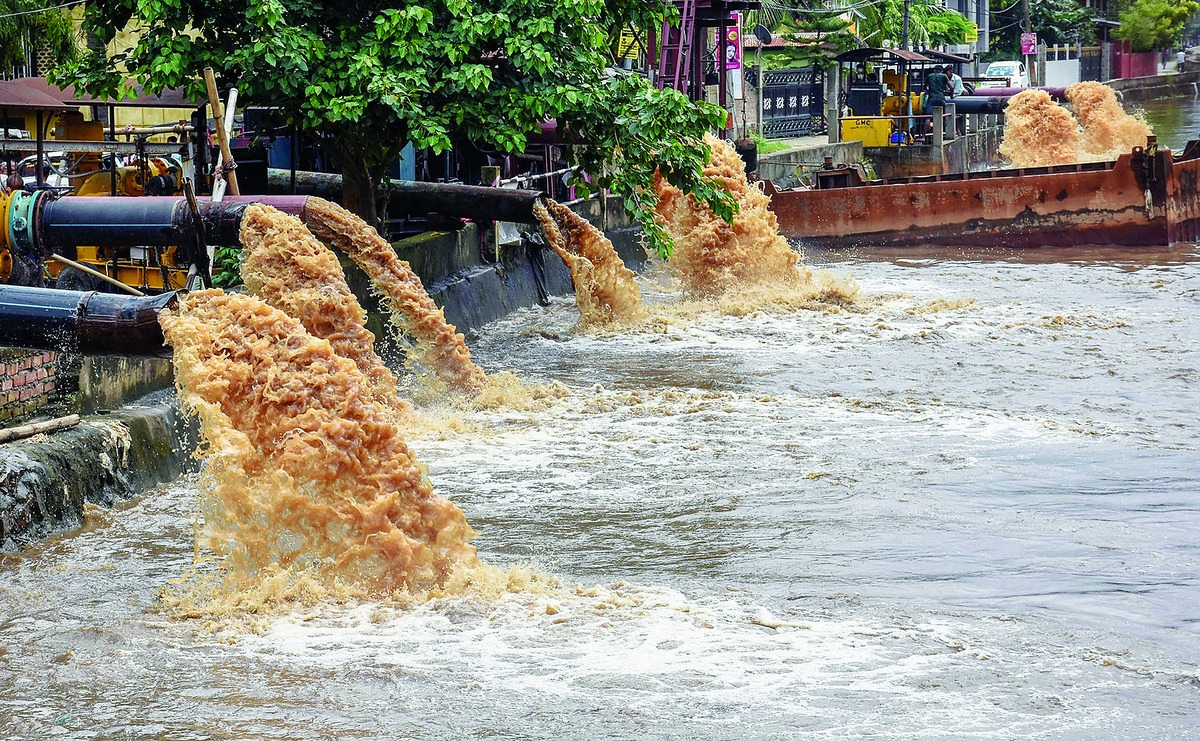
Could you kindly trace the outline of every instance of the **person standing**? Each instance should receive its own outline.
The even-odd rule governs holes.
[[[947,98],[952,96],[951,84],[949,79],[940,68],[935,68],[933,72],[926,76],[925,83],[923,113],[927,116],[932,116],[935,108],[945,108]],[[932,131],[932,120],[927,118],[926,135]]]
[[[964,94],[965,88],[962,77],[955,72],[952,65],[947,64],[944,69],[944,73],[949,79],[951,87],[952,97],[958,97]]]

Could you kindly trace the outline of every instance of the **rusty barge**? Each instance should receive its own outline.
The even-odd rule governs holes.
[[[1152,144],[1136,148],[1116,161],[865,181],[858,170],[848,166],[828,167],[815,175],[816,188],[776,191],[768,181],[765,185],[782,234],[805,245],[821,247],[914,247],[918,246],[1031,248],[1064,246],[1127,247],[1168,246],[1183,242],[1196,242],[1200,236],[1200,206],[1197,181],[1200,176],[1200,142],[1191,141],[1179,156]]]

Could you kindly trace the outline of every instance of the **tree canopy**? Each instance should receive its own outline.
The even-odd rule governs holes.
[[[1030,0],[1030,18],[1032,30],[1037,33],[1038,41],[1050,44],[1089,44],[1095,41],[1093,11],[1076,0]],[[986,56],[995,59],[1013,59],[1020,54],[1020,36],[1024,29],[1022,4],[1011,0],[991,0],[992,19],[992,52]]]
[[[917,48],[964,43],[968,34],[975,26],[961,14],[947,8],[936,0],[912,0],[908,3],[909,21],[909,48]],[[904,0],[881,0],[874,3],[865,4],[850,12],[857,25],[857,34],[868,46],[881,47],[888,45],[899,48],[903,40]]]
[[[786,52],[772,51],[772,55],[796,66],[815,63],[828,63],[828,59],[838,53],[863,44],[874,47],[891,46],[899,48],[903,39],[904,0],[880,0],[871,3],[857,4],[850,8],[826,7],[818,0],[797,0],[793,7],[786,9],[772,4],[750,15],[748,24],[762,23],[774,32],[794,41],[806,43],[807,47]],[[969,33],[975,30],[973,24],[959,12],[947,8],[935,0],[909,0],[909,47],[914,48],[964,43]],[[782,62],[774,61],[767,67],[778,66]]]
[[[1179,43],[1184,27],[1200,8],[1200,4],[1194,0],[1137,0],[1126,10],[1120,13],[1120,26],[1114,34],[1119,39],[1131,41],[1134,51],[1147,51],[1164,50]]]
[[[407,142],[439,153],[468,140],[505,153],[520,153],[545,119],[558,119],[559,134],[587,145],[574,148],[593,185],[617,189],[660,253],[669,250],[669,238],[653,216],[652,176],[656,169],[728,218],[736,207],[727,192],[701,175],[708,153],[700,138],[705,131],[724,127],[725,113],[716,106],[691,102],[675,91],[659,91],[641,77],[611,69],[610,34],[630,22],[642,29],[660,21],[671,6],[634,0],[358,0],[333,4],[304,0],[211,0],[203,3],[174,0],[88,0],[85,27],[107,43],[129,25],[136,33],[134,46],[107,56],[89,51],[64,68],[58,79],[94,94],[121,96],[126,78],[133,78],[153,91],[180,86],[202,94],[201,69],[212,66],[224,84],[236,84],[242,101],[278,107],[288,122],[319,134],[342,166],[347,205],[366,218],[374,218],[375,187],[383,171]]]
[[[0,0],[0,73],[7,75],[26,65],[28,52],[39,46],[47,48],[56,61],[66,60],[73,56],[76,46],[72,24],[65,10],[43,0]]]

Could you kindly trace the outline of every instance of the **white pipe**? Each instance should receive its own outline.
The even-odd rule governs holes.
[[[235,113],[238,94],[237,88],[231,88],[227,105],[225,112],[224,127],[227,138],[232,130],[232,126]],[[226,179],[223,177],[214,184],[211,201],[215,203],[222,201],[227,188]],[[218,153],[217,162],[217,167],[220,168],[223,163],[223,153]]]

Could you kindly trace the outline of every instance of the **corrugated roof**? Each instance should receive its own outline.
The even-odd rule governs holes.
[[[67,105],[57,98],[40,89],[26,85],[18,81],[0,81],[0,107],[12,110],[31,110],[58,111],[73,110],[75,106]]]
[[[973,60],[969,58],[947,52],[932,50],[921,50],[921,54],[936,60],[959,63],[969,63]]]
[[[153,107],[193,109],[207,102],[206,96],[194,103],[186,96],[183,90],[177,89],[164,90],[162,94],[157,96],[146,92],[140,85],[130,85],[135,93],[135,98],[112,104],[124,107]],[[59,101],[74,105],[106,105],[112,102],[106,99],[99,99],[85,94],[77,95],[73,87],[60,88],[50,83],[43,77],[26,77],[14,81],[41,92]]]
[[[870,48],[868,47],[845,52],[835,57],[838,62],[858,62],[896,60],[909,62],[926,63],[931,63],[935,61],[916,52],[902,49]]]

